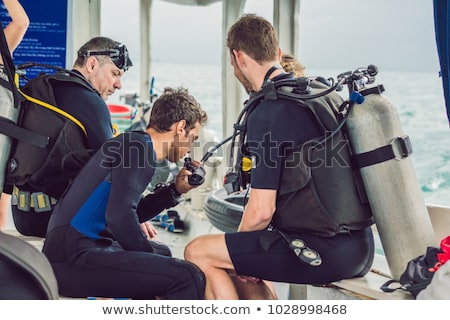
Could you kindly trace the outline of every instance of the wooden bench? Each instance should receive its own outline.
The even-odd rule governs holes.
[[[391,279],[389,268],[384,255],[376,254],[371,271],[364,277],[343,280],[329,284],[325,286],[309,286],[293,284],[290,285],[290,299],[327,299],[334,300],[338,299],[387,300],[410,300],[414,299],[412,295],[401,290],[390,293],[383,292],[380,288],[385,282]],[[438,241],[450,235],[450,207],[445,207],[436,205],[428,204],[427,209]],[[379,246],[380,245],[377,233],[374,233]]]
[[[408,293],[400,290],[390,293],[383,292],[380,288],[385,282],[391,279],[385,256],[376,253],[373,266],[368,274],[363,277],[342,280],[321,286],[292,284],[289,285],[289,299],[296,300],[308,299],[313,300],[319,299],[324,300],[410,300],[414,298]]]

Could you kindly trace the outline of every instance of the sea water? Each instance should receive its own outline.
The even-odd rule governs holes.
[[[379,70],[376,83],[383,84],[386,90],[384,94],[393,104],[397,108],[404,133],[409,136],[413,147],[412,159],[415,167],[418,180],[426,203],[450,206],[450,129],[446,114],[441,80],[437,72],[421,72],[389,71]],[[155,79],[155,89],[157,93],[162,91],[164,87],[187,87],[200,103],[209,116],[207,127],[215,132],[218,138],[222,139],[221,65],[204,65],[182,64],[155,62],[152,66],[151,74]],[[118,97],[122,94],[135,92],[138,87],[138,79],[134,79],[125,75],[123,82],[123,89],[112,97],[110,101],[118,101]],[[337,75],[348,70],[313,70],[307,69],[307,76],[320,76],[336,78]],[[347,99],[346,92],[340,93]]]

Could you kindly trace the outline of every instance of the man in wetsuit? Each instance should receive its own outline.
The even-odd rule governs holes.
[[[105,101],[117,89],[121,89],[121,79],[125,72],[132,64],[125,45],[106,37],[95,37],[88,41],[78,50],[77,57],[72,71],[79,76],[78,78],[85,82],[86,86],[67,81],[53,82],[55,98],[58,107],[80,121],[85,127],[87,136],[85,146],[89,150],[96,150],[107,140],[113,137],[111,116]],[[22,234],[33,236],[45,237],[48,223],[53,208],[63,190],[58,190],[58,194],[45,194],[48,200],[49,206],[35,211],[35,207],[19,207],[18,194],[29,196],[28,202],[31,202],[33,192],[38,192],[43,190],[35,190],[25,185],[14,188],[11,204],[13,218],[16,229]],[[58,184],[67,177],[48,177],[50,181],[58,180]],[[69,74],[68,78],[77,76]],[[49,124],[43,123],[43,127]]]
[[[308,108],[299,106],[297,102],[285,99],[271,97],[258,102],[248,117],[246,129],[248,148],[253,165],[250,176],[251,192],[237,232],[213,235],[200,236],[189,243],[185,250],[185,259],[198,265],[207,278],[206,299],[240,299],[244,298],[269,299],[277,297],[274,291],[266,280],[302,284],[323,284],[350,277],[361,276],[368,272],[373,260],[374,247],[369,218],[361,228],[350,229],[345,226],[331,235],[322,235],[319,225],[328,223],[329,218],[316,214],[322,219],[315,225],[316,218],[307,215],[311,212],[318,212],[317,207],[307,201],[286,207],[282,210],[294,210],[295,218],[292,223],[305,223],[304,230],[290,231],[288,235],[291,239],[300,239],[306,247],[300,246],[300,241],[294,242],[297,247],[298,256],[283,237],[288,232],[279,226],[277,218],[287,213],[280,210],[280,204],[284,199],[279,191],[283,188],[284,179],[299,176],[302,172],[289,175],[283,174],[287,167],[284,159],[291,146],[300,146],[314,138],[323,136],[324,132]],[[287,79],[293,79],[293,75],[285,72],[280,65],[281,53],[274,28],[268,21],[255,15],[243,15],[229,30],[227,40],[235,76],[252,97],[259,93],[264,84]],[[315,259],[308,263],[299,258],[306,248],[315,249],[307,257],[321,257],[321,264]],[[343,101],[334,93],[327,98],[331,105],[338,106]],[[309,189],[305,181],[312,178],[305,177],[302,186],[297,183],[289,186],[295,190]],[[336,184],[340,189],[347,190],[339,181],[321,180],[313,183]],[[345,214],[345,210],[337,212],[331,211],[334,216]],[[313,196],[306,200],[318,198]]]
[[[203,273],[191,263],[172,257],[168,247],[152,239],[148,239],[141,229],[139,223],[150,219],[164,209],[178,205],[180,196],[193,188],[188,182],[189,171],[182,169],[177,176],[175,182],[155,189],[154,193],[141,197],[155,172],[156,162],[166,159],[175,163],[190,150],[193,141],[197,139],[200,127],[208,118],[195,99],[183,88],[175,90],[168,87],[154,103],[146,132],[126,132],[106,142],[81,171],[55,208],[51,218],[43,251],[52,265],[62,295],[72,297],[87,297],[91,296],[142,299],[162,298],[171,299],[203,299],[205,282]]]

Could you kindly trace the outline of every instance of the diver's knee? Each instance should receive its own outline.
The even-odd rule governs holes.
[[[201,241],[199,238],[195,238],[187,244],[184,250],[184,259],[191,262],[196,262],[199,257],[199,253],[201,252],[201,248],[200,245]]]

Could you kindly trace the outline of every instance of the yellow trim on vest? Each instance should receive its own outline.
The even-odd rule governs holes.
[[[88,136],[87,131],[84,125],[77,119],[68,113],[50,104],[32,97],[27,95],[20,90],[19,81],[19,74],[15,73],[14,77],[14,81],[17,88],[19,92],[20,93],[28,100],[36,104],[49,109],[65,117],[70,120],[74,123],[81,128],[86,137]],[[121,133],[119,128],[116,124],[112,124],[113,138]]]
[[[15,73],[14,78],[14,82],[17,88],[19,88],[19,74],[17,73]]]
[[[24,93],[18,87],[18,91],[28,100],[36,104],[46,108],[55,112],[61,115],[70,120],[78,126],[79,126],[86,136],[88,136],[84,125],[77,119],[68,113],[50,104],[32,97]]]
[[[121,132],[120,129],[117,124],[113,123],[112,125],[113,137],[114,137],[118,136]]]

